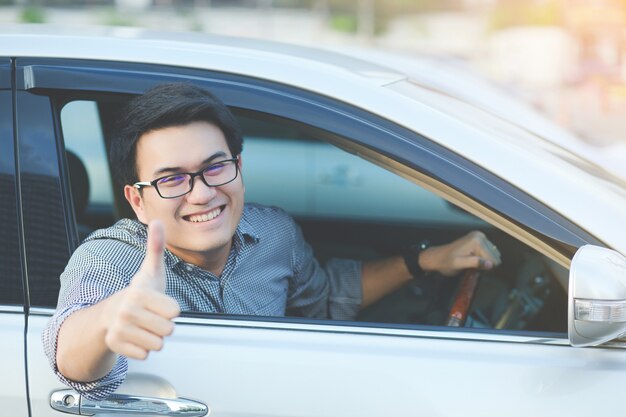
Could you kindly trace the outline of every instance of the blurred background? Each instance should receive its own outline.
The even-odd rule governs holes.
[[[365,55],[392,66],[394,57],[403,58],[402,68],[414,61],[417,70],[434,78],[450,77],[446,90],[455,89],[462,96],[495,107],[507,107],[508,116],[521,124],[533,122],[512,113],[524,111],[491,97],[481,85],[522,103],[575,135],[585,146],[589,145],[602,154],[603,162],[626,175],[626,39],[626,0],[0,0],[0,25],[18,23],[46,23],[77,27],[100,26],[129,26],[171,31],[189,31],[267,39],[326,48]]]

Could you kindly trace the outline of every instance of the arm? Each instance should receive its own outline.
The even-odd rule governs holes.
[[[56,365],[61,374],[70,380],[84,382],[94,381],[107,375],[115,364],[118,354],[137,359],[145,359],[150,351],[161,349],[164,337],[172,333],[174,325],[171,320],[179,314],[179,307],[175,300],[164,294],[165,286],[165,277],[163,263],[164,237],[162,226],[158,224],[151,225],[148,237],[148,247],[146,257],[139,271],[133,278],[129,286],[98,303],[75,312],[63,322],[57,338]]]
[[[454,276],[464,269],[474,268],[488,270],[500,264],[501,262],[500,254],[495,246],[486,237],[483,233],[474,231],[448,244],[432,247],[420,252],[418,262],[423,271],[433,271],[445,276]],[[365,308],[381,298],[399,288],[413,278],[408,270],[402,256],[363,263],[362,278],[363,300],[360,308]]]

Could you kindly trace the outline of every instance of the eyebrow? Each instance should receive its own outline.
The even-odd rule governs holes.
[[[154,176],[158,176],[159,174],[172,173],[179,173],[183,171],[183,168],[179,167],[164,167],[154,171]],[[201,162],[201,165],[205,165],[209,163],[218,158],[228,157],[227,156],[226,152],[220,151],[214,154],[208,158],[207,158]]]

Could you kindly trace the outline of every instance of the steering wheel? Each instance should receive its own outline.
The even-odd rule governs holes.
[[[464,272],[463,277],[459,285],[454,301],[450,310],[446,324],[447,326],[458,327],[463,326],[467,318],[472,301],[474,297],[479,280],[480,274],[478,270],[474,269],[469,269]]]

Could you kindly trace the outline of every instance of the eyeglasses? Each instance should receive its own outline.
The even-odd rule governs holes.
[[[168,199],[180,197],[191,192],[194,185],[194,178],[198,176],[207,187],[215,187],[227,184],[235,180],[238,174],[238,158],[233,158],[216,162],[195,173],[180,173],[164,176],[148,182],[137,182],[132,185],[138,189],[145,187],[154,187],[161,198]]]

